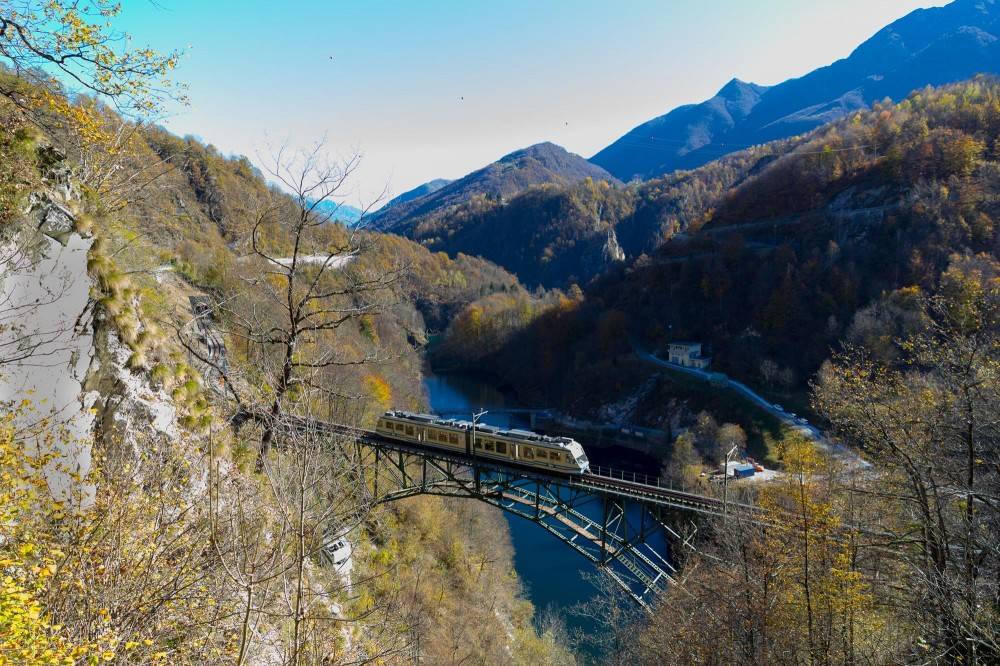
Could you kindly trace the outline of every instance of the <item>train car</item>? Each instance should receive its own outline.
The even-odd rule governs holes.
[[[589,471],[589,461],[581,445],[573,439],[565,437],[551,437],[521,429],[504,429],[486,424],[473,425],[470,421],[446,419],[427,414],[418,414],[395,410],[386,412],[378,421],[376,431],[383,436],[420,445],[437,447],[480,457],[508,461],[523,465],[569,474],[581,474]]]
[[[469,438],[467,433],[472,424],[460,421],[440,418],[434,415],[422,414],[393,410],[385,413],[377,422],[376,432],[387,437],[408,442],[448,449],[465,453],[469,452]]]

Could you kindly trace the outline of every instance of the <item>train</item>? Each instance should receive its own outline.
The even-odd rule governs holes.
[[[433,415],[391,410],[384,413],[377,421],[376,432],[386,438],[463,453],[467,455],[498,460],[565,474],[580,475],[589,471],[589,461],[581,444],[572,438],[547,436],[521,429],[505,429],[490,425],[455,419],[446,419]]]

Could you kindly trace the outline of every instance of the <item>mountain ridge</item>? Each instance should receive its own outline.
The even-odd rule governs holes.
[[[641,124],[590,158],[623,181],[653,177],[679,169],[691,169],[741,147],[793,136],[835,120],[887,97],[898,101],[919,87],[940,85],[970,78],[979,73],[1000,71],[1000,11],[995,0],[958,0],[943,7],[918,9],[885,26],[853,50],[847,57],[771,87],[757,86],[750,90],[734,85],[753,86],[734,79],[721,88],[717,94],[704,102],[679,106],[665,114]],[[738,95],[743,95],[740,116],[727,115]]]
[[[479,197],[499,201],[508,199],[534,185],[552,184],[569,185],[588,179],[618,181],[606,170],[551,142],[542,142],[507,154],[493,162],[428,194],[391,206],[383,207],[372,216],[372,228],[406,235],[422,221],[441,217],[449,210]]]
[[[378,212],[386,211],[394,206],[410,201],[435,192],[453,182],[453,179],[437,178],[417,186],[398,195],[379,208]]]

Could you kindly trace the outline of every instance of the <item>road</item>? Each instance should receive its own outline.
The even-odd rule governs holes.
[[[350,253],[335,255],[300,255],[297,262],[302,265],[321,265],[325,263],[328,269],[336,270],[342,268],[355,259],[356,254]],[[292,257],[275,258],[276,262],[286,267],[290,267],[292,262]]]
[[[298,255],[298,265],[321,265],[325,263],[328,269],[336,270],[344,268],[357,257],[356,253],[351,252],[340,254],[330,255],[326,254],[302,255]],[[292,257],[277,257],[272,259],[277,263],[285,267],[290,267],[292,262]],[[259,255],[250,254],[239,257],[239,261],[247,261],[252,259],[256,259]]]
[[[866,468],[871,465],[851,449],[833,441],[816,426],[808,422],[805,418],[796,416],[780,408],[741,382],[730,378],[723,373],[706,371],[683,366],[661,359],[654,354],[642,349],[633,342],[633,350],[637,357],[644,361],[698,378],[703,381],[710,382],[733,390],[762,410],[772,415],[792,430],[809,438],[838,458],[842,459],[851,466]]]

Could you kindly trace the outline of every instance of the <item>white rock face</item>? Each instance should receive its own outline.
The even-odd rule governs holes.
[[[20,244],[17,239],[0,251],[5,263],[0,269],[0,401],[18,403],[26,399],[32,401],[35,412],[23,414],[19,423],[26,426],[43,418],[50,420],[49,432],[54,433],[59,457],[51,467],[50,481],[54,495],[66,499],[71,488],[68,473],[88,474],[91,464],[91,448],[94,417],[90,411],[98,395],[92,393],[84,394],[82,389],[94,352],[91,312],[88,306],[91,282],[87,270],[87,254],[92,241],[72,232],[65,239],[65,246],[47,236],[38,238],[35,252],[25,254],[14,249]],[[93,501],[93,488],[83,492],[82,503]],[[39,436],[34,445],[46,447]]]

